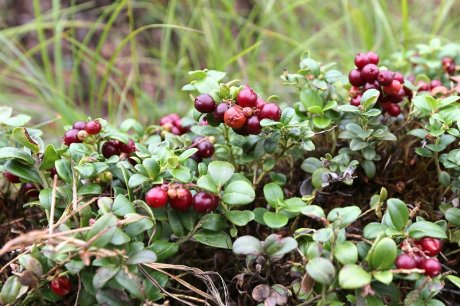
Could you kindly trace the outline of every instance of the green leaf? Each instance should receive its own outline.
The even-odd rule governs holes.
[[[154,179],[159,175],[160,171],[160,166],[157,161],[152,158],[146,158],[148,159],[144,159],[142,163],[147,174],[150,179]]]
[[[0,123],[4,123],[5,121],[6,120],[11,117],[13,110],[11,107],[5,106],[0,106]]]
[[[283,227],[288,223],[289,219],[286,215],[269,211],[264,214],[263,217],[264,222],[270,227],[273,228],[279,228]]]
[[[38,153],[40,149],[39,145],[28,132],[26,128],[22,127],[18,127],[13,129],[12,134],[16,141],[20,144],[31,150],[32,152],[37,153]]]
[[[255,216],[253,212],[248,210],[241,211],[237,210],[233,210],[235,211],[229,211],[225,213],[225,216],[229,221],[238,226],[243,226],[247,225],[250,221],[254,220]]]
[[[300,94],[300,99],[306,110],[307,109],[311,107],[316,106],[317,106],[321,108],[322,109],[324,103],[318,91],[308,88],[303,90],[302,90]]]
[[[3,285],[0,294],[0,300],[1,300],[3,304],[12,304],[15,302],[21,288],[21,284],[19,278],[16,276],[10,276]]]
[[[334,257],[341,263],[345,265],[346,264],[352,264],[356,262],[358,258],[358,252],[357,248],[353,242],[349,241],[343,241],[345,242],[337,243],[334,249]]]
[[[459,277],[452,275],[448,275],[446,278],[459,288],[460,288],[460,277]]]
[[[92,246],[99,247],[103,247],[107,245],[110,241],[115,231],[116,226],[117,222],[117,218],[111,213],[106,213],[95,222],[90,230],[87,235],[87,241],[97,235],[98,237],[92,244]]]
[[[391,268],[397,256],[397,248],[396,244],[392,238],[384,237],[376,242],[371,250],[369,254],[369,261],[371,268],[381,270],[385,270]]]
[[[363,234],[365,238],[369,239],[373,239],[377,238],[377,236],[385,231],[387,227],[383,224],[375,222],[370,222],[372,223],[369,223],[364,227]]]
[[[147,249],[143,249],[128,258],[126,261],[127,264],[133,265],[145,263],[152,263],[157,261],[157,257],[155,253],[152,251]]]
[[[447,236],[444,229],[438,225],[434,223],[426,221],[418,221],[414,223],[408,228],[409,236],[412,238],[417,239],[425,237],[429,237],[443,239],[447,239]]]
[[[400,230],[404,229],[409,219],[409,211],[406,204],[402,201],[398,199],[392,198],[387,200],[387,211],[389,215],[391,222],[395,229]]]
[[[339,273],[339,284],[341,288],[346,289],[357,289],[369,284],[372,279],[371,275],[364,270],[364,269],[357,265],[345,265]]]
[[[315,116],[313,119],[313,123],[316,127],[320,129],[324,129],[328,127],[331,123],[333,121],[329,118],[325,116]]]
[[[31,155],[24,151],[16,148],[10,147],[5,147],[0,149],[0,161],[5,160],[10,160],[15,159],[24,164],[29,166],[33,166],[35,162]]]
[[[208,174],[201,176],[197,181],[197,186],[205,190],[209,191],[213,193],[218,193],[218,189],[216,185],[213,180],[209,174]]]
[[[234,174],[235,170],[234,166],[230,163],[222,161],[212,161],[208,166],[208,173],[214,182],[217,186],[223,186],[229,181],[233,174]]]
[[[279,201],[285,200],[284,199],[284,194],[282,189],[278,184],[274,183],[269,183],[264,186],[263,190],[265,198],[270,205],[271,206],[275,208],[277,207]]]
[[[47,145],[44,151],[43,155],[43,159],[40,165],[40,170],[48,170],[53,168],[55,164],[55,161],[59,159],[59,155],[53,145],[49,144],[51,145]]]
[[[23,126],[28,123],[31,119],[31,117],[27,115],[23,114],[19,114],[19,115],[11,117],[3,121],[3,123],[10,126],[17,127]]]
[[[4,169],[9,172],[17,176],[23,180],[29,182],[37,183],[39,184],[41,183],[41,179],[38,173],[35,168],[32,168],[21,163],[16,160],[8,160],[4,165]]]
[[[336,272],[335,268],[331,261],[325,258],[317,257],[312,259],[307,263],[306,268],[308,275],[313,278],[316,282],[321,283],[327,285],[331,284],[334,280]]]
[[[329,171],[327,168],[325,168],[322,167],[315,170],[312,175],[312,183],[316,190],[317,189],[321,189],[323,186],[323,175],[324,175],[330,172]]]
[[[97,289],[101,288],[111,279],[117,274],[120,269],[119,267],[111,266],[106,266],[99,268],[94,275],[92,282],[93,286]]]
[[[307,207],[307,205],[302,199],[297,197],[293,197],[284,201],[285,206],[284,209],[285,210],[289,212],[293,212],[295,213],[300,212]]]
[[[223,196],[223,200],[225,204],[230,205],[243,205],[248,204],[254,201],[255,197],[255,192],[251,184],[245,181],[242,180],[238,181],[233,181],[225,188]]]
[[[41,207],[46,210],[50,210],[51,209],[52,197],[52,189],[50,188],[46,188],[42,190],[41,189],[39,196],[39,202]]]
[[[325,218],[325,214],[323,210],[320,206],[314,205],[307,205],[301,212],[302,214],[312,218]]]
[[[145,182],[149,180],[150,179],[145,176],[144,176],[141,174],[136,173],[129,178],[128,185],[131,188],[135,188],[141,185]]]
[[[190,169],[184,166],[180,165],[179,167],[172,169],[170,169],[170,171],[173,177],[178,180],[185,183],[188,182],[192,181],[192,177]]]
[[[378,271],[374,273],[373,274],[374,278],[380,282],[385,284],[388,285],[392,282],[393,278],[393,274],[392,272],[387,270],[388,271]]]
[[[317,169],[322,167],[322,162],[317,158],[313,157],[309,157],[302,162],[301,169],[304,171],[308,173],[312,173]]]
[[[59,176],[63,181],[67,183],[71,183],[72,181],[72,171],[70,166],[70,162],[69,160],[59,159],[61,160],[57,160],[55,163],[56,170]]]
[[[129,236],[133,237],[150,229],[154,226],[154,224],[151,219],[150,219],[146,217],[143,218],[130,223],[125,226],[124,230]],[[125,218],[129,216],[128,214]]]
[[[136,212],[134,207],[132,203],[128,200],[128,198],[122,195],[118,195],[115,199],[112,208],[113,213],[117,216],[123,217],[127,214],[130,213],[134,213]]]
[[[450,223],[458,227],[460,227],[460,209],[458,208],[450,208],[446,210],[445,215],[446,220]]]
[[[125,270],[121,270],[116,274],[115,279],[117,282],[119,284],[129,292],[129,293],[142,301],[144,300],[144,296],[143,291],[141,280],[137,274],[131,273]]]
[[[377,101],[378,97],[379,97],[380,93],[378,90],[374,89],[370,89],[370,90],[365,91],[361,98],[360,102],[361,102],[365,111],[369,111],[374,106]]]
[[[211,231],[203,229],[199,229],[193,236],[194,239],[199,242],[206,245],[218,248],[231,249],[232,247],[232,242],[228,234],[222,231],[218,232]]]
[[[349,225],[358,219],[359,215],[361,214],[361,210],[359,207],[355,206],[349,206],[347,207],[339,208],[335,208],[328,213],[327,219],[332,222],[336,222],[339,224],[340,228],[343,228]]]
[[[79,273],[85,266],[82,260],[71,260],[65,264],[66,270],[72,274],[75,275]]]
[[[173,256],[178,253],[179,249],[179,244],[167,241],[159,240],[157,240],[152,243],[152,245],[148,247],[156,254],[157,258],[158,261],[162,261]]]
[[[233,244],[232,251],[233,249],[233,253],[237,254],[246,255],[261,255],[263,252],[262,244],[261,241],[254,237],[247,235],[249,236],[244,236],[237,238]]]
[[[224,230],[226,227],[226,222],[224,216],[220,214],[211,213],[203,216],[200,222],[203,229],[205,229],[217,232]]]

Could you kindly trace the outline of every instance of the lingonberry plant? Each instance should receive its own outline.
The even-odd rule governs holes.
[[[297,73],[284,72],[280,77],[285,85],[295,89],[291,99],[265,95],[255,82],[224,81],[226,73],[208,69],[190,72],[190,83],[182,88],[190,97],[191,110],[188,115],[168,114],[157,123],[145,126],[133,119],[126,119],[117,128],[101,118],[78,121],[65,129],[60,145],[44,144],[41,131],[27,126],[30,117],[22,115],[13,116],[11,108],[0,108],[0,170],[2,174],[0,200],[7,213],[1,223],[16,224],[8,220],[24,220],[20,235],[18,230],[5,232],[0,251],[1,269],[1,304],[151,305],[170,302],[179,305],[444,305],[458,300],[460,223],[460,154],[457,148],[460,112],[455,63],[460,55],[459,48],[435,46],[432,51],[420,52],[420,59],[433,55],[437,65],[423,67],[430,77],[420,77],[422,67],[382,58],[375,52],[360,52],[354,59],[355,68],[346,77],[332,64],[323,64],[304,53]]]

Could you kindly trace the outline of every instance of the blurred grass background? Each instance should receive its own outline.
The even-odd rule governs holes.
[[[409,48],[417,43],[425,43],[435,36],[446,42],[457,40],[460,27],[460,0],[337,0],[333,1],[315,0],[278,1],[274,0],[116,0],[1,0],[0,5],[0,105],[12,105],[16,111],[32,115],[36,123],[47,122],[44,128],[54,132],[49,137],[62,135],[62,126],[89,116],[106,118],[115,123],[132,116],[144,123],[153,122],[167,112],[187,112],[192,102],[180,88],[188,82],[187,71],[205,68],[227,71],[229,79],[239,78],[250,84],[265,97],[274,93],[287,99],[286,89],[282,87],[279,77],[285,68],[291,71],[297,70],[299,56],[308,48],[313,57],[323,62],[335,61],[343,72],[352,67],[354,54],[359,51],[374,50],[384,57],[395,51]]]

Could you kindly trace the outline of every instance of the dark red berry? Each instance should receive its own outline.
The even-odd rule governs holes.
[[[356,97],[357,95],[362,94],[362,92],[360,88],[355,86],[352,86],[349,91],[349,95],[352,97]]]
[[[54,167],[49,170],[50,172],[50,174],[51,178],[55,178],[53,177],[58,174],[57,171],[55,167]]]
[[[236,100],[238,105],[242,107],[255,107],[257,103],[257,94],[254,92],[252,88],[246,85],[240,91],[237,96]]]
[[[449,74],[453,74],[455,71],[456,67],[455,67],[456,65],[453,59],[449,57],[444,57],[442,60],[442,66],[445,72],[446,72]]]
[[[59,296],[64,296],[68,294],[71,290],[71,283],[69,278],[65,277],[59,277],[54,279],[53,279],[50,286],[53,293]]]
[[[430,89],[432,89],[439,86],[443,86],[440,80],[432,80],[430,83]]]
[[[401,114],[401,110],[399,105],[392,103],[390,104],[389,104],[387,109],[386,109],[389,115],[393,117],[396,117]]]
[[[202,94],[198,96],[195,99],[194,103],[195,109],[202,113],[209,113],[213,112],[216,108],[216,104],[212,97],[208,94]]]
[[[396,80],[393,80],[391,84],[392,85],[385,86],[384,85],[383,90],[386,94],[391,95],[397,95],[402,87],[400,82]]]
[[[182,129],[181,128],[176,126],[172,126],[170,130],[170,134],[171,133],[175,135],[182,135],[183,133]]]
[[[208,213],[216,209],[219,203],[219,199],[214,195],[210,193],[204,192],[198,192],[193,198],[193,207],[197,212],[202,213]]]
[[[364,67],[366,65],[370,63],[370,60],[368,56],[364,53],[358,53],[355,57],[354,62],[357,68],[360,69]]]
[[[415,259],[411,256],[407,254],[403,253],[396,258],[395,264],[398,269],[412,269],[416,268],[416,263]]]
[[[89,121],[86,125],[86,132],[91,135],[95,135],[101,132],[102,126],[100,122],[96,120],[92,120],[94,121]]]
[[[81,143],[82,141],[78,138],[78,134],[79,130],[75,129],[71,129],[67,131],[66,131],[63,138],[63,143],[68,146],[73,143]]]
[[[187,189],[181,188],[176,189],[176,193],[175,197],[170,197],[170,204],[172,208],[177,210],[180,211],[186,211],[192,204],[192,196],[191,192]]]
[[[421,267],[424,271],[425,269],[425,275],[432,277],[433,277],[441,273],[442,269],[442,267],[437,258],[429,258],[427,259],[423,259],[421,265]]]
[[[261,107],[263,108],[261,108],[258,116],[260,120],[265,119],[270,119],[275,121],[279,121],[281,117],[281,111],[280,107],[276,104],[272,103],[266,103],[266,104]]]
[[[410,88],[404,87],[403,87],[405,94],[405,95],[409,100],[410,102],[412,98],[413,97],[413,93],[412,90],[408,89]]]
[[[377,77],[377,80],[381,86],[386,86],[391,85],[392,81],[393,81],[394,77],[392,72],[387,70],[382,70],[384,71],[380,71]]]
[[[361,73],[361,77],[367,82],[373,82],[376,80],[379,73],[379,67],[374,64],[368,64],[362,68]]]
[[[224,121],[226,125],[230,127],[235,129],[239,129],[243,127],[246,122],[246,118],[241,108],[233,107],[231,107],[225,112],[224,117]]]
[[[233,128],[233,130],[236,134],[244,136],[250,135],[249,134],[246,130],[244,125],[242,128],[237,129]]]
[[[376,82],[366,83],[364,84],[363,88],[363,92],[364,92],[371,89],[375,89],[380,91],[380,85],[379,83],[375,81]]]
[[[248,118],[245,126],[244,127],[245,131],[249,134],[258,135],[261,131],[262,128],[260,124],[260,121],[257,115],[252,115],[252,116]]]
[[[391,101],[395,103],[399,103],[399,102],[403,101],[403,100],[405,96],[405,92],[403,87],[402,86],[400,90],[396,95],[390,96],[389,96]]]
[[[174,114],[171,114],[164,116],[160,119],[160,125],[163,126],[169,123],[173,125],[176,125],[176,123],[179,119],[180,121],[180,116],[178,114],[172,113]]]
[[[361,105],[361,103],[360,103],[362,95],[357,95],[357,96],[352,98],[350,102],[350,104],[357,107]]]
[[[258,97],[256,103],[256,108],[259,109],[265,104],[266,104],[266,100],[265,102],[261,97]]]
[[[418,81],[420,82],[417,82],[418,91],[429,91],[430,89],[430,85],[423,81]]]
[[[102,150],[101,148],[102,153],[105,158],[109,158],[114,155],[119,155],[121,152],[119,148],[119,144],[118,141],[110,140],[109,140],[102,145]]]
[[[370,51],[365,54],[368,56],[370,63],[377,65],[379,62],[379,57],[377,53]]]
[[[195,152],[194,154],[190,156],[191,159],[198,163],[201,163],[203,159],[198,153],[199,152]]]
[[[39,194],[39,191],[35,185],[31,183],[24,183],[21,188],[21,192],[25,197],[27,199],[34,199],[38,198]]]
[[[199,141],[199,142],[196,147],[198,150],[197,152],[199,156],[203,158],[207,158],[211,157],[214,153],[214,145],[210,142],[206,140],[202,141]]]
[[[157,208],[163,207],[167,204],[168,200],[168,196],[167,191],[166,191],[159,186],[158,186],[151,189],[146,193],[145,197],[145,201],[150,207]]]
[[[6,171],[7,172],[3,172],[3,175],[6,180],[10,183],[19,183],[20,181],[19,177],[15,175],[10,172]]]
[[[72,128],[74,129],[81,130],[85,130],[87,125],[85,122],[81,121],[77,121],[73,124]]]
[[[442,246],[442,242],[440,239],[428,237],[425,237],[420,240],[420,245],[425,254],[429,256],[435,256],[441,252]]]
[[[361,76],[361,72],[359,70],[355,69],[351,70],[348,76],[348,79],[351,85],[358,87],[363,85],[365,82]]]
[[[130,138],[127,144],[121,142],[120,141],[118,146],[120,151],[123,153],[130,154],[136,151],[136,149],[134,141],[131,139]]]
[[[217,105],[215,110],[214,113],[214,117],[216,121],[223,122],[224,120],[224,115],[226,111],[230,108],[230,105],[224,102]]]
[[[396,80],[400,82],[402,84],[404,84],[404,78],[402,74],[398,72],[394,72],[394,80]]]

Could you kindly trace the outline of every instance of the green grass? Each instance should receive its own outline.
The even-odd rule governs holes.
[[[265,96],[277,94],[289,103],[289,93],[280,85],[279,76],[285,69],[296,71],[299,57],[305,50],[310,50],[312,55],[323,62],[336,61],[341,70],[351,69],[353,55],[360,50],[376,50],[382,57],[437,36],[446,42],[458,39],[460,0],[423,1],[347,0],[334,1],[304,0],[283,1],[267,0],[252,1],[253,6],[248,8],[236,7],[250,1],[220,0],[180,0],[163,1],[120,0],[104,7],[97,7],[94,0],[64,8],[59,0],[51,0],[52,8],[45,12],[40,0],[33,0],[34,19],[24,25],[0,29],[0,104],[13,105],[17,111],[31,114],[38,122],[56,119],[53,129],[60,135],[61,130],[55,128],[90,115],[94,117],[101,116],[116,122],[131,116],[145,123],[154,121],[162,114],[173,111],[183,113],[191,106],[191,99],[179,89],[188,81],[187,72],[207,67],[228,72],[229,78],[237,78],[249,83]],[[35,38],[36,45],[26,50],[21,41],[24,37]]]

